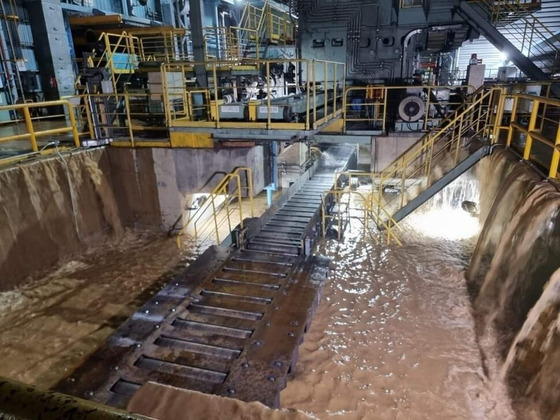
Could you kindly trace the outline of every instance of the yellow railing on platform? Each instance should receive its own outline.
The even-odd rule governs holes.
[[[419,99],[425,110],[419,112],[419,117],[407,120],[399,117],[403,124],[415,125],[414,129],[404,131],[427,131],[438,126],[441,121],[449,116],[465,102],[468,92],[475,91],[473,87],[468,85],[458,86],[433,86],[427,85],[391,86],[369,85],[359,87],[355,86],[346,88],[343,100],[343,132],[375,129],[385,132],[387,128],[388,105],[390,101],[401,100],[410,97]],[[400,108],[397,112],[401,112]]]
[[[187,230],[191,231],[195,239],[204,241],[214,236],[218,245],[226,238],[222,234],[227,225],[226,237],[237,226],[244,228],[243,196],[246,195],[249,199],[249,205],[250,217],[254,217],[253,194],[253,178],[252,169],[248,167],[238,167],[233,172],[226,174],[222,180],[216,185],[199,208],[192,214],[188,218],[179,232],[177,238],[177,244],[180,245],[180,236]],[[244,185],[242,177],[244,173],[245,183]]]
[[[30,149],[34,152],[38,152],[40,147],[38,139],[48,137],[49,141],[57,138],[61,140],[60,135],[69,134],[68,140],[76,147],[80,147],[80,141],[78,127],[76,120],[75,108],[70,101],[64,100],[56,100],[58,101],[38,102],[31,102],[19,104],[0,106],[0,112],[4,111],[13,112],[18,118],[16,122],[11,122],[9,127],[15,132],[10,135],[5,135],[0,138],[0,143],[5,143],[15,141],[21,141],[28,142]],[[23,128],[18,122],[24,122]],[[42,115],[43,111],[48,115]],[[40,109],[41,114],[37,113]]]
[[[246,60],[241,63],[222,61],[199,63],[170,63],[162,66],[162,75],[168,127],[242,128],[291,129],[314,129],[340,115],[342,107],[342,97],[345,81],[345,65],[341,63],[315,60]],[[229,84],[216,84],[221,78],[222,74],[229,75],[233,70],[258,72],[261,76],[260,84],[256,82],[243,86],[235,86],[233,81]],[[196,87],[185,87],[187,80],[193,77],[195,66],[204,66],[210,76],[208,86],[204,88]],[[293,80],[276,84],[278,74],[274,73],[280,65],[286,73],[290,65],[294,67]],[[243,96],[238,92],[245,88]],[[258,93],[261,99],[255,99]]]
[[[260,59],[259,36],[257,30],[231,26],[229,27],[208,27],[204,29],[205,48],[207,60],[222,61],[231,61],[238,62],[245,59]]]
[[[508,115],[509,124],[504,124],[498,127],[501,135],[495,137],[494,141],[502,143],[521,152],[524,160],[534,162],[547,172],[549,177],[555,180],[559,178],[558,169],[560,158],[560,99],[555,99],[523,94],[505,95],[506,107],[510,108],[512,112]]]

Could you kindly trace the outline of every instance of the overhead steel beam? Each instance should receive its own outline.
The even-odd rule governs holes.
[[[488,21],[488,17],[482,14],[482,10],[466,1],[460,1],[458,5],[454,9],[464,20],[480,32],[491,43],[498,49],[507,54],[510,60],[526,75],[533,80],[538,81],[546,81],[550,80],[549,76],[545,73],[529,58],[523,54],[503,35],[499,31],[499,30]],[[560,97],[560,86],[553,84],[551,87],[551,92],[553,96]]]
[[[203,30],[204,26],[203,22],[204,16],[204,6],[202,0],[189,0],[190,9],[189,14],[190,26],[193,50],[194,61],[197,63],[201,63],[205,62],[205,47]],[[195,73],[199,87],[207,87],[207,76],[205,66],[200,64],[195,66]]]

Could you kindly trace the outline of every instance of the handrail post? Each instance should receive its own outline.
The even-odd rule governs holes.
[[[328,106],[328,65],[326,61],[325,60],[323,68],[324,74],[324,89],[323,87],[324,93],[324,119],[327,120]]]
[[[73,105],[71,103],[67,103],[69,117],[71,125],[73,138],[74,139],[74,143],[76,147],[80,147],[80,142],[79,135],[77,127],[76,120],[74,113],[75,109]]]
[[[529,160],[532,146],[532,138],[531,133],[534,129],[536,124],[540,102],[539,100],[535,99],[533,103],[533,108],[531,114],[525,146],[523,156],[523,160]]]
[[[270,83],[267,83],[267,129],[270,129],[271,123],[271,110],[270,87]],[[267,79],[265,80],[269,81],[270,79],[270,62],[266,60],[266,75]]]
[[[236,181],[238,186],[237,191],[238,206],[239,208],[240,226],[242,230],[243,228],[243,220],[242,199],[242,194],[241,179],[239,174],[238,172],[235,176]]]
[[[519,98],[516,94],[513,98],[513,103],[512,110],[510,118],[510,123],[508,129],[508,134],[506,142],[507,148],[511,145],[513,134],[514,129],[512,125],[512,123],[516,123],[517,105],[518,107]]]
[[[38,147],[33,125],[28,105],[23,107],[23,112],[27,130],[28,130],[30,138],[31,147],[34,152],[38,152]]]
[[[317,88],[316,79],[316,62],[313,58],[312,63],[312,67],[313,87],[313,124],[310,128],[315,128],[315,123],[317,120],[317,109],[316,104],[317,106],[316,97],[316,92]]]
[[[219,234],[219,229],[217,221],[216,210],[215,202],[214,198],[215,194],[211,194],[211,198],[212,210],[213,218],[215,227],[216,235],[216,239],[218,244],[220,243]]]
[[[127,120],[129,132],[130,139],[132,147],[135,147],[134,133],[133,133],[131,116],[130,113],[130,106],[129,95],[126,91],[124,94],[125,101],[125,105],[126,109],[125,109]]]
[[[557,178],[558,169],[560,158],[560,125],[559,123],[557,130],[554,148],[553,147],[553,151],[549,173],[549,177],[553,179]]]

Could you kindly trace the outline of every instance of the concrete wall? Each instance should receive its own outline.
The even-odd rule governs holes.
[[[253,169],[255,195],[264,189],[264,176],[263,167],[264,163],[263,146],[256,146],[251,148],[219,149],[220,150],[202,149],[173,149],[173,154],[177,177],[177,186],[182,193],[191,193],[200,191],[209,193],[225,173],[233,171],[236,167],[247,166]]]
[[[110,174],[109,178],[113,189],[116,193],[115,196],[123,224],[134,227],[149,226],[159,226],[161,222],[161,210],[158,195],[158,186],[154,166],[153,149],[128,149],[112,147],[105,149],[109,164],[107,168]]]
[[[263,159],[263,148],[215,150],[169,149],[123,149],[110,147],[84,151],[36,161],[0,170],[0,291],[7,290],[19,285],[31,274],[51,267],[76,255],[84,253],[90,248],[104,244],[118,244],[123,235],[124,227],[154,227],[167,230],[180,218],[189,195],[203,188],[209,191],[221,177],[211,176],[219,171],[231,171],[238,166],[251,166],[254,170],[255,194],[264,188]]]
[[[0,171],[0,256],[0,291],[7,290],[22,283],[25,278],[38,270],[43,270],[99,244],[116,243],[122,238],[123,230],[118,207],[108,174],[109,163],[103,149],[64,155],[64,160],[57,157],[29,163]]]
[[[377,172],[381,171],[384,169],[395,159],[400,155],[420,138],[422,137],[423,133],[401,133],[397,134],[394,134],[387,137],[372,137],[371,158],[371,172]]]
[[[200,192],[210,192],[226,173],[233,171],[236,167],[247,166],[253,168],[254,191],[257,195],[264,187],[264,167],[263,146],[257,146],[252,148],[221,149],[217,150],[205,149],[128,149],[108,148],[108,152],[111,170],[111,177],[124,224],[135,226],[158,226],[166,231],[179,220],[184,210],[191,202],[192,194]]]

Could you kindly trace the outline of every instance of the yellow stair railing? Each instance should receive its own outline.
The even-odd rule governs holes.
[[[386,235],[387,244],[394,242],[399,245],[402,245],[400,238],[396,235],[395,230],[401,230],[401,228],[384,207],[381,206],[372,190],[371,192],[356,191],[352,189],[352,179],[365,176],[371,178],[378,174],[371,173],[344,172],[335,174],[336,183],[341,176],[347,176],[349,187],[332,189],[323,193],[322,204],[322,228],[323,236],[325,236],[329,226],[332,222],[336,222],[338,240],[342,238],[342,233],[345,227],[345,217],[348,222],[353,217],[351,212],[356,211],[362,214],[362,222],[364,226],[364,232],[370,232],[369,227],[370,220],[378,225],[378,219],[376,216],[377,209],[381,209],[387,221],[381,220],[381,224],[378,228],[383,229]],[[377,239],[373,234],[372,238]]]
[[[385,223],[392,224],[390,220],[383,216],[383,212],[393,214],[405,206],[406,202],[416,197],[423,191],[460,163],[470,152],[464,146],[464,141],[470,141],[475,138],[487,141],[494,137],[499,125],[498,121],[502,114],[504,102],[501,97],[503,92],[502,88],[494,88],[487,90],[480,89],[471,97],[469,102],[464,105],[435,129],[427,133],[417,142],[404,152],[381,172],[375,182],[377,186],[377,203],[376,218],[379,226]],[[392,193],[384,194],[385,189],[398,190],[398,194]]]
[[[560,177],[559,171],[560,159],[560,121],[558,117],[560,110],[560,99],[556,99],[524,94],[506,95],[506,99],[512,101],[512,107],[509,124],[500,126],[501,136],[495,136],[495,142],[505,143],[508,148],[512,148],[521,153],[524,160],[532,162],[546,171],[550,179],[557,181]]]
[[[188,229],[191,231],[195,239],[204,242],[214,236],[217,244],[221,243],[224,238],[221,234],[227,225],[227,230],[226,237],[238,224],[242,230],[244,226],[244,215],[242,201],[244,192],[248,197],[251,217],[254,217],[253,194],[253,180],[252,169],[248,167],[239,167],[232,172],[225,175],[223,179],[215,186],[201,206],[192,214],[189,217],[179,232],[177,238],[177,245],[180,246],[180,236]],[[245,174],[246,186],[242,182],[242,175]]]

